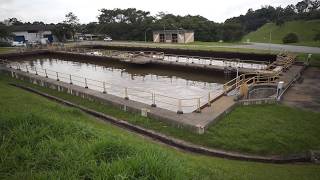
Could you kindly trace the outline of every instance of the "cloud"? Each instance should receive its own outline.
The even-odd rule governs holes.
[[[79,18],[82,23],[86,23],[94,21],[97,21],[97,17],[99,13],[98,9],[105,8],[109,9],[118,8],[135,8],[151,12],[154,15],[161,11],[175,14],[184,15],[190,14],[193,15],[201,15],[211,20],[218,22],[222,22],[226,19],[235,16],[246,13],[249,8],[256,9],[264,5],[281,6],[285,6],[291,4],[295,4],[300,0],[242,0],[232,1],[210,0],[187,1],[185,0],[164,0],[153,2],[149,0],[119,0],[115,1],[105,0],[89,0],[91,1],[83,0],[0,0],[0,20],[6,19],[11,17],[15,17],[23,21],[43,21],[47,23],[55,23],[63,21],[64,15],[68,12],[74,12]]]

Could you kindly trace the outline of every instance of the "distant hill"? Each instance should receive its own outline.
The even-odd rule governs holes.
[[[320,47],[320,43],[319,41],[317,42],[313,41],[313,39],[317,32],[320,32],[320,19],[316,20],[304,21],[303,20],[295,21],[291,21],[287,22],[281,26],[278,26],[274,23],[268,23],[263,26],[256,31],[250,33],[243,37],[242,41],[247,41],[247,39],[250,39],[250,42],[259,42],[268,43],[269,41],[270,33],[271,31],[271,42],[274,43],[281,44],[282,42],[282,38],[287,34],[292,32],[297,34],[299,38],[299,43],[296,43],[296,45],[301,45],[316,46]]]

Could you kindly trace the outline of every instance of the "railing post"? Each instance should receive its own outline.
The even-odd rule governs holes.
[[[178,99],[178,109],[177,114],[183,114],[182,108],[182,104],[181,99]]]
[[[72,79],[72,75],[70,73],[69,77],[70,81],[70,84],[73,84]]]
[[[48,70],[44,69],[45,73],[45,77],[48,78],[47,71]]]
[[[85,88],[88,88],[87,82],[87,78],[85,78]]]
[[[56,80],[59,81],[59,76],[57,71],[56,74]]]
[[[152,102],[151,107],[156,107],[155,93],[152,93]]]
[[[38,75],[36,67],[35,68],[35,75]]]
[[[106,89],[105,82],[103,82],[103,94],[106,94]]]
[[[198,113],[202,113],[201,112],[200,99],[201,98],[197,98],[197,108],[196,112]]]
[[[224,93],[228,92],[227,91],[227,85],[223,85]]]
[[[210,108],[211,104],[211,95],[209,91],[208,96],[208,105]]]
[[[125,97],[123,97],[127,100],[129,100],[128,94],[128,90],[126,86],[124,90],[125,90]]]

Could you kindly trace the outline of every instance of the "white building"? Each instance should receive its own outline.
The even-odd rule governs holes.
[[[57,40],[56,39],[52,33],[51,28],[52,30],[52,26],[46,25],[18,25],[16,26],[12,26],[12,33],[16,36],[14,36],[13,40],[19,42],[41,42],[42,39],[46,38],[49,42],[53,42]]]

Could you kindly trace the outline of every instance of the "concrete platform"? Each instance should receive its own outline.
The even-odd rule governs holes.
[[[316,112],[320,112],[320,68],[308,67],[304,73],[303,73],[301,81],[299,81],[292,86],[284,95],[283,99],[283,103],[289,106],[301,108],[308,110],[310,110]]]

